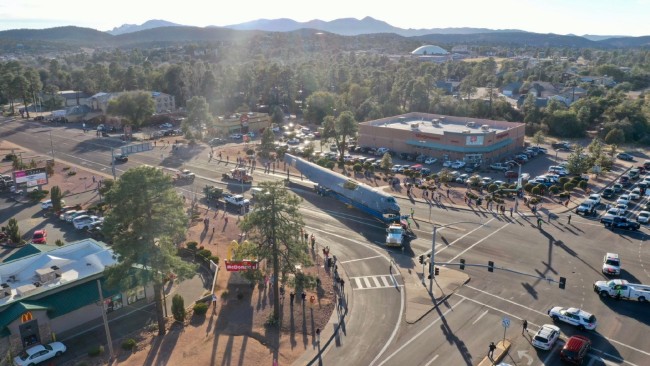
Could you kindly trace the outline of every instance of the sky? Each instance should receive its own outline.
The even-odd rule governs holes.
[[[347,0],[308,1],[286,0],[265,1],[255,0],[241,1],[179,0],[121,0],[99,1],[63,0],[0,0],[0,30],[25,28],[39,29],[70,25],[92,28],[102,31],[110,30],[123,24],[141,24],[150,19],[161,19],[183,25],[200,26],[223,26],[242,23],[260,19],[288,18],[301,22],[317,19],[328,21],[343,18],[361,19],[368,16],[400,28],[428,29],[432,28],[465,27],[497,29],[516,29],[538,33],[642,36],[650,34],[650,0],[409,0],[389,1]]]

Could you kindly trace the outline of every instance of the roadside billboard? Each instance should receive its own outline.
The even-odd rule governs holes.
[[[46,185],[48,183],[48,179],[47,175],[46,168],[37,168],[20,171],[13,172],[13,177],[15,184],[17,188],[22,188],[40,186]]]

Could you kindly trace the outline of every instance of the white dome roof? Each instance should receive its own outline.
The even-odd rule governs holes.
[[[424,45],[411,52],[411,54],[416,55],[445,55],[449,54],[449,52],[442,48],[438,46],[432,45]]]

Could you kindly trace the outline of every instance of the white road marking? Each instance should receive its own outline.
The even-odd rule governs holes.
[[[452,262],[465,253],[488,238],[497,233],[509,225],[511,224],[509,223],[508,223],[503,226],[489,234],[469,247],[467,248],[451,259],[450,258],[449,262]]]
[[[436,355],[432,358],[434,359],[432,359],[423,366],[428,366],[432,364],[439,356],[440,355]]]
[[[496,219],[494,217],[483,224],[465,234],[452,242],[441,249],[435,252],[436,255],[441,252],[450,247],[457,242],[461,240],[467,236],[482,228],[488,224],[492,221]],[[431,250],[428,250],[422,254],[426,254],[425,255],[431,252]],[[439,229],[438,232],[440,231]]]
[[[479,320],[489,312],[488,310],[485,310],[482,314],[478,316],[472,324],[472,325],[476,324]]]
[[[354,262],[367,260],[370,259],[380,258],[383,256],[378,255],[376,256],[368,257],[355,259],[344,261],[339,261],[339,263],[343,263],[342,264]]]
[[[479,292],[495,297],[499,299],[521,307],[528,310],[544,316],[548,316],[548,314],[520,304],[514,302],[489,293],[473,287],[469,285],[464,286]],[[612,343],[614,343],[645,355],[650,356],[650,352],[639,349],[632,346],[610,338],[606,337],[599,333],[594,333],[594,335],[602,338]],[[469,300],[486,307],[491,308],[498,311],[512,316],[518,319],[523,319],[508,313],[503,310],[490,306],[486,304],[473,299],[471,299],[462,295],[458,294],[461,298]],[[614,359],[618,360],[622,362],[626,362],[626,361],[616,356],[608,355],[610,357]],[[604,354],[605,353],[594,348],[593,349]],[[530,322],[527,323],[537,325],[529,321]]]
[[[461,298],[459,302],[453,305],[439,317],[432,322],[427,326],[406,342],[399,348],[380,363],[378,366],[382,366],[411,343],[415,340],[420,338],[420,336],[430,329],[433,326],[437,323],[457,306],[464,302],[465,298]],[[381,353],[370,363],[373,365],[379,357]]]

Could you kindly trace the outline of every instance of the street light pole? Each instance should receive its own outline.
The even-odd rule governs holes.
[[[100,305],[104,326],[108,345],[110,358],[112,360],[114,356],[112,341],[108,322],[106,312],[104,306],[104,299],[100,280],[97,278],[97,284],[99,293],[100,301]]]
[[[438,227],[441,228],[445,228],[452,225],[459,224],[475,224],[481,226],[485,224],[479,222],[467,221],[458,221],[441,226],[433,225],[432,245],[430,261],[429,272],[429,292],[433,294],[432,290],[433,282],[435,275],[435,251],[437,231]]]

